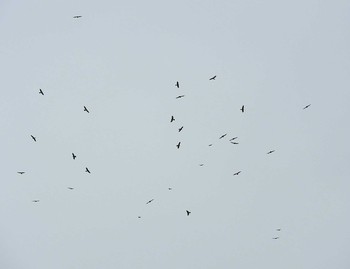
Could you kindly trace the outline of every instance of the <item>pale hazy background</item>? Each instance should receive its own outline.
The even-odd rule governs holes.
[[[116,269],[210,269],[215,268],[312,269],[350,269],[349,165],[350,67],[350,1],[272,1],[194,1],[63,1],[1,0],[0,5],[0,113],[1,184],[0,196],[0,269]],[[228,140],[236,135],[239,145],[233,145]],[[212,75],[217,75],[216,81],[208,81]],[[175,87],[176,81],[180,81],[180,90]],[[244,103],[245,114],[239,110]],[[71,152],[78,156],[73,162]],[[239,177],[232,175],[241,169]],[[183,93],[185,98],[174,99]],[[225,139],[217,139],[227,132]],[[91,111],[83,112],[84,105]],[[180,150],[175,146],[181,140]],[[84,172],[87,166],[92,174]],[[187,218],[186,210],[193,212]],[[40,87],[45,96],[38,94]],[[176,120],[170,124],[172,114]],[[183,132],[176,130],[183,125]]]

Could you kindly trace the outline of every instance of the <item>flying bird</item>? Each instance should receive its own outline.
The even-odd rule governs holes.
[[[91,173],[87,167],[86,168],[85,172],[90,173]]]
[[[40,88],[39,90],[39,94],[45,95],[44,94],[43,92]]]
[[[199,166],[204,166],[204,164],[199,164]]]
[[[269,154],[270,154],[274,152],[276,150],[270,150],[270,151],[266,153]]]
[[[73,190],[75,188],[71,187],[67,187],[69,190]]]
[[[141,218],[141,216],[138,216],[138,218]]]
[[[244,105],[243,105],[240,110],[241,110],[243,114],[244,111]]]
[[[75,16],[72,18],[78,19],[76,18],[81,18],[83,16],[77,15],[79,16]]]
[[[227,133],[223,135],[218,138],[220,139],[224,138],[227,134]]]
[[[214,144],[210,144],[207,146],[212,146]]]
[[[186,209],[187,216],[189,216],[191,212],[187,210]]]
[[[170,188],[169,186],[168,190],[172,190],[171,186]]]
[[[176,121],[175,120],[174,116],[171,116],[171,121],[170,122]]]
[[[146,204],[152,203],[151,202],[155,199],[150,199],[152,200],[149,200]]]
[[[175,98],[177,99],[182,98],[186,95],[180,95]]]
[[[179,149],[181,142],[180,142],[175,146]]]
[[[177,88],[179,88],[179,82],[177,81],[175,85],[176,85]]]
[[[233,174],[235,176],[240,174],[242,172],[240,171],[237,172]]]
[[[279,237],[273,237],[275,238],[271,238],[274,239],[279,239]]]
[[[208,80],[215,80],[216,79],[216,75],[212,77]]]
[[[179,128],[178,131],[179,132],[181,132],[183,128],[183,126]]]
[[[84,107],[84,112],[85,110],[88,114],[89,112],[89,111],[86,107],[85,105]]]
[[[73,152],[72,155],[73,160],[77,159],[76,158],[76,156]]]
[[[36,142],[36,138],[32,135],[31,134],[32,139]]]
[[[237,142],[229,142],[232,144],[240,144]]]
[[[281,231],[281,228],[277,228],[279,229],[276,229],[276,231]]]
[[[36,202],[35,203],[40,201],[38,200],[32,200],[32,202]]]
[[[307,105],[302,109],[305,109],[311,106],[311,104]]]
[[[239,137],[235,137],[233,138],[232,138],[228,141],[232,141],[238,138]]]
[[[16,173],[20,174],[24,174],[26,172],[21,171]]]

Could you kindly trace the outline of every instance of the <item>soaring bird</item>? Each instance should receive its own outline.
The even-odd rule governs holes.
[[[32,139],[36,142],[36,138],[32,135],[31,134]]]
[[[150,199],[152,200],[149,200],[146,204],[152,203],[151,202],[155,199]]]
[[[229,142],[232,144],[240,144],[237,142]]]
[[[179,149],[181,142],[180,142],[175,146]]]
[[[178,89],[179,87],[179,82],[177,81],[175,85]]]
[[[26,172],[21,171],[16,173],[20,174],[24,174]]]
[[[239,137],[235,137],[233,138],[232,138],[228,141],[232,141],[238,138]]]
[[[311,106],[311,104],[307,105],[302,109],[305,109]]]
[[[170,122],[176,121],[175,120],[174,116],[171,116],[171,118]]]
[[[191,212],[187,210],[186,209],[187,216],[189,216]]]
[[[171,186],[170,188],[169,186],[168,190],[172,190]]]
[[[40,88],[39,90],[39,94],[45,95],[44,94],[43,92]]]
[[[240,171],[237,172],[233,174],[235,176],[240,174],[242,172]]]
[[[199,164],[199,166],[204,166],[204,164]]]
[[[73,160],[77,159],[76,158],[76,156],[73,152],[72,154]]]
[[[219,139],[220,139],[224,138],[227,134],[228,133],[225,134],[220,136]]]
[[[88,114],[89,112],[89,111],[86,107],[85,105],[84,107],[84,112],[85,110]]]
[[[91,173],[87,167],[86,168],[85,172],[90,173]]]
[[[71,187],[67,187],[69,190],[73,190],[75,188]]]
[[[182,98],[186,95],[180,95],[175,98],[177,99]]]
[[[138,216],[138,218],[141,218],[141,216]]]
[[[271,239],[276,239],[274,240],[279,239],[279,237],[275,237]]]
[[[76,18],[81,18],[83,16],[77,15],[79,16],[75,16],[72,18],[78,19]]]
[[[276,231],[281,231],[281,228],[277,228],[279,229],[276,229]]]
[[[216,75],[212,77],[208,80],[215,80],[216,79]]]
[[[276,150],[270,150],[270,151],[266,153],[269,154],[270,154],[274,152]]]
[[[244,105],[243,105],[240,110],[241,110],[243,114],[244,111]]]
[[[183,128],[183,126],[179,128],[178,131],[181,132]]]
[[[36,202],[35,203],[40,201],[38,200],[32,200],[32,202]]]
[[[207,146],[212,146],[214,144],[210,144]]]

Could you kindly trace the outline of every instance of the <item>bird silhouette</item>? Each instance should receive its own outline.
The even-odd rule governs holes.
[[[277,228],[279,229],[276,229],[276,231],[281,231],[281,228]]]
[[[233,174],[235,176],[240,174],[242,172],[240,171],[237,172]]]
[[[204,166],[204,164],[199,164],[199,166]]]
[[[149,200],[146,204],[152,203],[151,202],[155,199],[150,199],[152,200]]]
[[[240,110],[241,110],[243,114],[244,111],[244,105],[243,105]]]
[[[276,239],[274,240],[279,239],[279,237],[275,237],[271,239]]]
[[[179,149],[181,142],[180,142],[175,146]]]
[[[80,18],[83,16],[77,15],[79,16],[75,16],[72,18],[77,18],[75,19]]]
[[[138,216],[138,218],[141,218],[141,216]]]
[[[186,95],[180,95],[175,98],[177,99],[182,98]]]
[[[67,187],[69,190],[73,190],[75,188],[71,187]]]
[[[212,77],[208,80],[215,80],[216,79],[216,75]]]
[[[227,134],[228,133],[225,134],[220,136],[219,139],[220,139],[224,138]]]
[[[228,141],[232,141],[238,138],[239,137],[235,137],[233,138],[232,138]]]
[[[89,169],[88,170],[87,166],[85,172],[90,173],[91,173]]]
[[[85,105],[84,107],[84,112],[85,110],[88,114],[89,112],[89,111],[86,107]]]
[[[176,121],[175,120],[174,116],[171,116],[171,118],[170,122]]]
[[[214,144],[210,144],[207,146],[212,146]]]
[[[76,156],[73,152],[72,155],[73,160],[77,159],[76,158]]]
[[[183,126],[179,128],[178,131],[179,132],[181,132],[183,128]]]
[[[44,95],[43,91],[40,89],[39,90],[39,94]]]
[[[177,81],[175,85],[176,85],[177,88],[179,88],[179,82]]]
[[[307,105],[302,109],[305,109],[311,106],[311,104]]]
[[[32,138],[36,143],[36,136],[35,138],[32,134],[31,136]]]
[[[237,142],[229,142],[232,144],[240,144]]]
[[[40,201],[41,200],[33,200],[31,201],[36,203]]]
[[[26,172],[21,171],[16,173],[20,174],[24,174]]]
[[[169,186],[168,190],[172,190],[171,186],[170,188]]]
[[[276,151],[274,150],[269,150],[271,151],[267,152],[267,154],[270,154]]]
[[[187,210],[186,209],[187,216],[189,216],[191,212]]]

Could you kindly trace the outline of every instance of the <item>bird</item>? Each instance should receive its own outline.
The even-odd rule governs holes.
[[[237,172],[233,174],[235,176],[240,174],[242,172],[240,171]]]
[[[307,105],[302,109],[305,109],[311,106],[311,104]]]
[[[269,154],[270,154],[274,152],[276,150],[270,150],[270,151],[266,153]]]
[[[275,238],[271,238],[274,239],[279,239],[279,237],[273,237]]]
[[[26,172],[21,171],[16,173],[20,174],[24,174]]]
[[[86,168],[85,172],[90,173],[91,173],[87,167]]]
[[[204,164],[199,164],[199,166],[204,166]]]
[[[84,107],[84,112],[85,110],[88,114],[89,112],[89,111],[86,107],[85,105]]]
[[[170,188],[169,186],[168,190],[172,190],[171,186]]]
[[[232,141],[238,138],[239,137],[235,137],[233,138],[232,138],[228,141]]]
[[[212,77],[208,80],[215,80],[216,79],[216,75]]]
[[[77,159],[76,158],[76,156],[73,152],[72,155],[73,160]]]
[[[40,88],[39,90],[39,94],[45,95],[44,94],[43,92]]]
[[[182,98],[186,95],[180,95],[175,98],[177,99]]]
[[[178,131],[179,132],[181,132],[183,128],[183,126],[179,128]]]
[[[32,200],[32,202],[36,202],[35,203],[40,201],[38,200]]]
[[[170,122],[176,121],[175,120],[174,116],[171,116],[171,118]]]
[[[138,216],[138,218],[141,218],[141,216]]]
[[[32,134],[31,136],[32,138],[36,143],[36,136],[35,138]]]
[[[219,139],[220,139],[224,138],[227,134],[228,133],[225,134],[220,136]]]
[[[180,142],[175,146],[179,149],[181,142]]]
[[[237,142],[229,142],[232,144],[240,144]]]
[[[73,190],[75,188],[71,187],[67,187],[69,190]]]
[[[244,111],[244,105],[243,105],[240,110],[241,110],[243,114]]]
[[[214,144],[210,144],[207,146],[212,146]]]
[[[175,85],[178,89],[179,87],[179,82],[177,81]]]
[[[155,199],[150,199],[152,200],[149,200],[146,204],[152,203],[151,202]]]
[[[78,18],[81,18],[83,16],[78,15],[76,16],[72,17],[76,19]]]
[[[281,231],[281,228],[277,228],[279,229],[276,229],[276,231]]]
[[[186,209],[187,216],[189,216],[191,212],[187,210]]]

